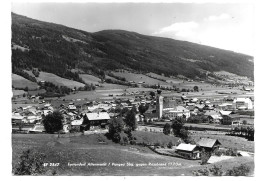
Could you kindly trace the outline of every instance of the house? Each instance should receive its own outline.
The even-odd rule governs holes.
[[[184,102],[188,102],[190,100],[185,96],[181,96],[181,100]]]
[[[83,127],[82,128],[83,121],[83,117],[80,119],[74,120],[70,123],[71,127],[71,130],[80,131],[82,131]]]
[[[196,108],[200,111],[202,111],[204,109],[205,105],[203,104],[196,104],[195,107]]]
[[[190,117],[190,111],[182,106],[177,106],[174,108],[168,108],[164,109],[164,115],[169,118],[172,119],[176,118],[177,117],[185,117],[186,119]]]
[[[69,106],[68,104],[68,111],[72,112],[75,111],[77,110],[75,109],[77,109],[75,105],[70,104]]]
[[[198,98],[194,98],[192,99],[191,100],[192,103],[197,103],[198,102]]]
[[[40,116],[27,116],[26,118],[26,122],[29,123],[34,123],[41,120],[43,118]]]
[[[83,124],[88,126],[86,128],[90,127],[89,128],[91,129],[100,128],[106,128],[109,120],[110,120],[110,117],[108,113],[106,112],[100,112],[96,113],[86,113],[84,119]]]
[[[45,132],[45,129],[43,125],[39,124],[35,124],[34,127],[28,130],[29,133],[41,133]]]
[[[49,114],[53,113],[53,111],[49,110],[43,110],[43,113],[45,116]]]
[[[237,126],[241,124],[240,117],[241,119],[241,116],[237,114],[232,114],[228,115],[223,115],[223,117],[222,124],[225,125],[233,125],[231,126],[235,125]]]
[[[210,115],[207,117],[209,122],[210,123],[220,124],[222,119],[222,117],[218,115]]]
[[[234,98],[233,104],[234,104],[236,109],[242,109],[240,110],[249,109],[253,109],[253,104],[251,99],[249,98],[236,98],[235,100]]]
[[[219,104],[218,107],[220,110],[233,110],[233,104],[229,103],[221,103],[223,104]]]
[[[201,138],[197,143],[197,145],[201,148],[199,149],[204,149],[206,151],[212,152],[218,149],[220,148],[218,147],[222,144],[216,139],[205,138]]]
[[[233,112],[231,111],[220,111],[221,116],[228,115],[229,115]]]
[[[211,123],[215,123],[219,124],[221,122],[219,121],[223,119],[222,118],[219,112],[212,110],[208,110],[203,114],[206,116],[207,116],[209,122]]]
[[[12,116],[12,124],[19,124],[25,122],[26,122],[26,120],[24,116],[22,116],[18,113],[13,113]]]
[[[176,148],[175,152],[183,157],[190,159],[200,159],[201,156],[199,147],[196,145],[182,143],[180,144],[176,147]]]

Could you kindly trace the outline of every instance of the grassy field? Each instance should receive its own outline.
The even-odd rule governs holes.
[[[41,153],[46,154],[46,158],[45,163],[59,163],[59,166],[55,167],[49,166],[45,167],[47,176],[51,174],[54,170],[59,175],[138,175],[165,175],[163,176],[172,175],[176,176],[185,175],[193,175],[192,171],[207,167],[211,165],[201,166],[199,161],[190,160],[160,155],[156,154],[146,147],[130,145],[124,146],[119,145],[112,142],[103,135],[93,135],[62,138],[58,138],[57,135],[41,134],[12,134],[12,140],[13,158],[12,156],[13,169],[17,166],[22,151],[29,149],[33,149]],[[228,161],[229,162],[217,162],[227,169],[240,164],[245,163],[253,167],[254,163],[253,158],[243,158],[239,157]],[[134,135],[139,139],[149,140],[155,138],[153,133],[148,134],[140,132],[134,132]],[[69,163],[80,163],[107,164],[104,166],[69,166]],[[157,139],[161,138],[162,140],[167,139],[157,135]],[[105,144],[100,144],[99,140],[105,141]],[[131,166],[126,164],[128,163],[134,164]],[[155,164],[166,164],[159,166]],[[144,164],[142,166],[137,164]],[[114,164],[120,164],[120,166]]]
[[[152,78],[149,77],[145,75],[141,74],[132,73],[128,72],[113,72],[113,74],[120,77],[124,77],[127,81],[134,81],[136,83],[141,82],[145,82],[145,84],[150,84],[152,85],[157,84],[155,85],[159,84],[161,85],[163,84],[167,84],[166,82],[162,81]]]
[[[84,87],[84,84],[82,83],[67,79],[63,78],[51,73],[44,72],[40,72],[39,77],[36,77],[37,81],[42,81],[42,80],[44,81],[51,82],[56,85],[61,86],[66,86],[70,88],[79,87]],[[25,71],[28,73],[31,71]]]
[[[103,90],[118,89],[124,89],[128,88],[128,86],[116,84],[104,83],[100,85],[102,86],[101,87],[97,87],[96,90]]]
[[[145,132],[141,131],[135,131],[131,133],[133,134],[132,135],[137,138],[137,142],[143,142],[147,144],[150,143],[159,143],[166,146],[169,142],[172,142],[173,144],[177,144],[177,141],[180,139],[173,136],[169,136],[162,133]]]
[[[18,90],[12,89],[13,96],[20,96],[24,94],[25,93],[27,93],[23,90]]]
[[[19,89],[23,89],[27,87],[28,87],[29,90],[33,90],[38,88],[38,84],[29,80],[26,79],[16,74],[12,74],[12,86],[15,88]]]
[[[81,77],[85,83],[90,84],[91,84],[91,83],[95,85],[96,84],[100,84],[98,83],[102,80],[101,79],[92,75],[86,74],[79,74],[79,77]]]

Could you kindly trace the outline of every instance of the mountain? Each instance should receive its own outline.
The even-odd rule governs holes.
[[[25,69],[30,70],[37,68],[41,71],[53,73],[62,77],[78,80],[78,76],[75,70],[79,70],[83,72],[95,74],[103,77],[107,70],[124,69],[129,69],[142,72],[153,72],[159,74],[163,73],[167,76],[171,76],[182,75],[191,78],[197,77],[204,78],[206,72],[224,71],[247,77],[253,79],[253,75],[254,65],[252,56],[193,43],[171,39],[144,35],[133,32],[118,30],[107,30],[91,33],[60,25],[36,20],[27,17],[12,13],[12,62],[13,74]]]

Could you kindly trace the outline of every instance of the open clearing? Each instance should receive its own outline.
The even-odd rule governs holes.
[[[12,86],[15,88],[19,89],[23,89],[27,87],[28,87],[29,90],[34,90],[38,88],[38,84],[27,79],[23,78],[23,77],[16,74],[12,74]]]
[[[32,148],[39,152],[46,154],[46,158],[45,163],[59,163],[59,167],[46,167],[47,174],[51,175],[52,171],[56,171],[57,175],[165,175],[163,176],[172,175],[176,176],[185,175],[193,176],[192,171],[207,167],[214,166],[212,165],[207,165],[201,166],[199,160],[191,160],[159,155],[153,152],[146,147],[130,145],[124,146],[114,143],[103,135],[74,136],[65,138],[58,138],[57,135],[43,134],[12,134],[12,141],[13,155],[12,159],[14,168],[19,161],[19,157],[23,151]],[[224,169],[229,169],[242,163],[245,163],[253,169],[254,165],[254,159],[250,157],[247,158],[243,157],[238,157],[229,160],[216,163],[222,165]],[[69,166],[69,164],[78,163],[82,163],[105,164],[105,166]],[[139,139],[145,139],[144,134],[140,132],[136,132],[135,135]],[[152,139],[154,133],[146,134],[147,140]],[[100,144],[98,140],[102,139],[107,144]],[[157,164],[164,164],[167,166],[154,166]],[[127,166],[127,163],[132,163],[134,166]],[[137,166],[137,164],[146,164],[143,166]]]

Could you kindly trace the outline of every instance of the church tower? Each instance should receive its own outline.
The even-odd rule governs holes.
[[[163,95],[162,97],[159,93],[156,98],[156,113],[158,117],[159,120],[162,116],[163,110]]]

